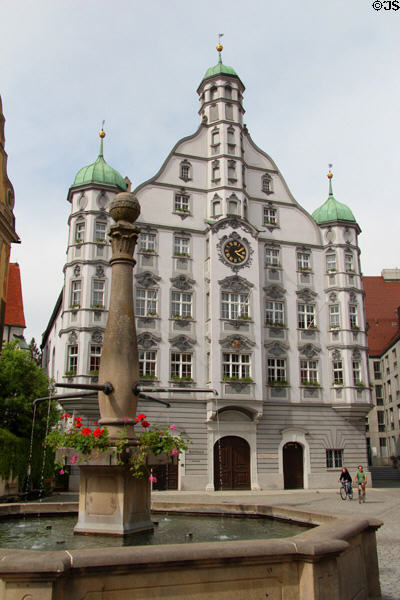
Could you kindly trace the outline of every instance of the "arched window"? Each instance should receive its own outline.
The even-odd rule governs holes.
[[[218,87],[214,86],[210,88],[210,100],[214,100],[217,96],[217,88]]]
[[[237,200],[231,199],[229,199],[228,202],[228,214],[233,215],[237,215],[238,213],[238,204]]]

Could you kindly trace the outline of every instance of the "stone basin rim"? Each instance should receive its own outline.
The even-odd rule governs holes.
[[[380,527],[382,522],[376,519],[347,517],[336,515],[301,511],[288,506],[273,506],[253,504],[208,504],[183,502],[172,505],[168,502],[153,501],[152,510],[159,512],[199,513],[211,515],[234,515],[268,517],[314,526],[313,528],[291,537],[271,540],[253,540],[218,542],[194,542],[190,544],[177,544],[150,546],[49,551],[0,549],[0,574],[21,573],[34,570],[38,573],[56,573],[61,574],[76,568],[94,571],[107,567],[116,567],[123,570],[142,569],[145,564],[149,567],[156,564],[163,568],[178,564],[200,563],[205,567],[209,562],[240,561],[243,556],[256,562],[266,556],[275,561],[296,561],[306,558],[314,562],[327,556],[338,555],[349,547],[348,540],[367,530],[374,531]],[[11,517],[42,513],[58,515],[78,512],[78,502],[0,504],[0,518]]]

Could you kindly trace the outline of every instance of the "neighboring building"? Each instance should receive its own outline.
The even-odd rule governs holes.
[[[0,96],[0,351],[2,342],[7,293],[8,271],[9,260],[11,243],[20,242],[15,230],[15,218],[13,213],[14,203],[14,192],[13,187],[7,175],[7,155],[5,151],[5,142],[4,129],[5,119],[2,110],[2,102]]]
[[[400,368],[400,269],[384,269],[381,276],[364,276],[363,280],[366,297],[366,318],[368,326],[368,334],[370,379],[373,391],[372,395],[374,407],[368,415],[367,422],[367,439],[370,463],[375,466],[390,465],[391,461],[390,456],[400,456],[400,388],[399,384]]]
[[[9,263],[8,287],[3,334],[3,342],[10,342],[17,340],[22,349],[28,349],[24,336],[24,331],[26,327],[24,314],[22,290],[21,282],[20,269],[18,263]]]
[[[201,123],[195,134],[178,141],[156,175],[134,190],[141,206],[140,239],[135,254],[135,305],[142,383],[157,381],[162,385],[207,386],[218,390],[219,395],[186,393],[174,397],[170,411],[148,402],[141,405],[153,423],[174,423],[186,432],[193,443],[180,468],[158,474],[162,487],[196,490],[336,487],[339,467],[366,463],[365,416],[371,409],[362,282],[360,272],[358,238],[360,229],[350,209],[334,199],[329,173],[329,198],[311,217],[294,199],[274,161],[254,144],[243,121],[243,84],[235,71],[220,60],[208,70],[198,88]],[[68,194],[71,208],[64,289],[43,338],[44,364],[52,377],[81,383],[96,380],[109,301],[111,252],[106,233],[111,221],[106,209],[114,195],[127,187],[124,179],[104,162],[102,146],[97,161],[79,172]],[[92,417],[96,412],[96,403],[83,400],[62,403]]]

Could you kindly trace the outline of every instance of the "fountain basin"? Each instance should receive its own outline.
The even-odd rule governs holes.
[[[152,509],[207,514],[243,514],[274,517],[316,526],[295,536],[284,539],[182,544],[44,552],[0,549],[0,600],[57,600],[62,597],[72,600],[88,599],[119,600],[171,599],[200,600],[214,598],[221,600],[324,600],[379,599],[380,592],[375,533],[381,522],[371,519],[358,519],[305,512],[287,507],[224,504],[176,503],[172,508],[170,503],[155,501]],[[37,503],[33,504],[0,506],[0,515],[36,514],[40,505],[40,512],[62,513],[77,509],[77,503]]]

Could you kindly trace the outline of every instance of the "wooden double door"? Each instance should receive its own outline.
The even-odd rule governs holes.
[[[235,436],[226,436],[217,441],[214,446],[214,486],[215,490],[247,490],[251,488],[250,471],[250,447],[245,439]]]

